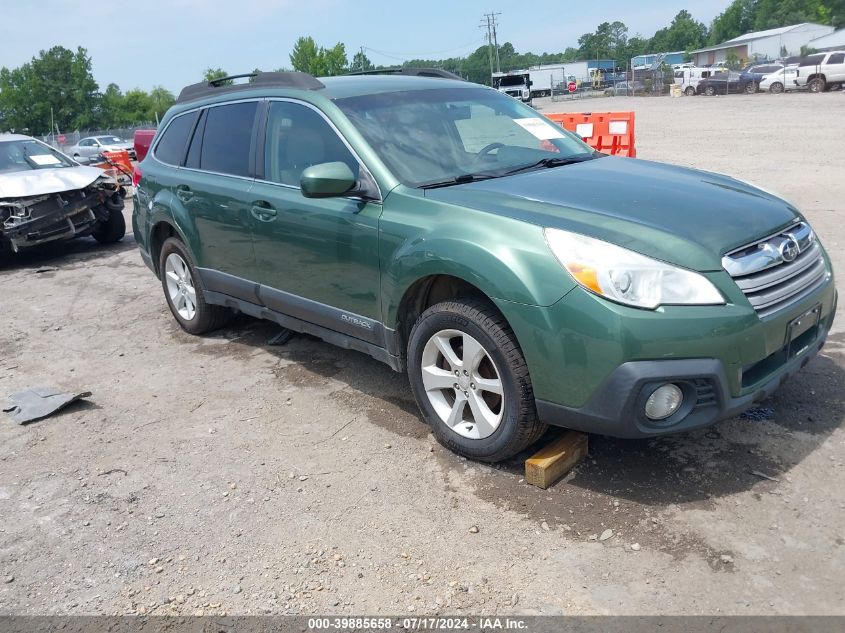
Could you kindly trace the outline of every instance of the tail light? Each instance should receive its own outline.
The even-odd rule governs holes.
[[[133,167],[132,182],[132,186],[137,187],[138,186],[142,177],[142,172],[137,164]]]

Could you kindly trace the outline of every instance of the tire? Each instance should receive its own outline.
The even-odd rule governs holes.
[[[707,86],[704,91],[706,96],[713,96],[717,93],[715,87],[711,86]]]
[[[696,93],[695,89],[690,86],[685,89],[685,94],[688,96],[694,96]]]
[[[126,223],[123,213],[124,203],[123,199],[118,194],[114,194],[105,204],[108,211],[108,219],[100,222],[97,227],[91,234],[99,243],[108,244],[119,242],[126,235]]]
[[[824,79],[820,77],[816,77],[808,82],[808,87],[810,92],[819,93],[825,91],[826,87],[826,84]]]
[[[754,82],[752,81],[747,84],[745,88],[745,92],[748,94],[755,94],[758,90],[758,85]]]
[[[779,82],[775,82],[770,86],[769,90],[770,92],[775,94],[779,94],[784,92],[784,85]]]
[[[413,326],[408,345],[408,370],[412,391],[425,420],[440,443],[456,453],[478,461],[495,462],[509,458],[523,450],[542,435],[547,426],[538,420],[530,377],[524,357],[511,329],[503,317],[491,305],[482,301],[469,299],[443,302],[428,308]],[[468,368],[464,368],[464,354],[469,344],[476,352],[474,361],[467,360]],[[481,389],[482,379],[491,388]]]
[[[229,308],[208,304],[205,300],[204,293],[200,283],[192,257],[185,246],[178,238],[170,237],[163,243],[159,258],[159,271],[165,298],[172,314],[183,330],[191,334],[200,335],[220,328],[230,321],[233,315]]]

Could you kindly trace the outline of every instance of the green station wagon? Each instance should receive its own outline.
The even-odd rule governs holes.
[[[832,324],[837,298],[829,258],[801,213],[783,199],[730,177],[641,160],[602,155],[520,102],[489,88],[450,79],[407,75],[316,78],[300,73],[261,73],[243,85],[214,82],[188,86],[163,120],[150,153],[139,166],[132,227],[144,259],[161,280],[167,304],[183,329],[197,335],[222,326],[237,311],[370,355],[407,374],[422,415],[442,444],[474,460],[502,461],[530,445],[550,424],[619,437],[645,437],[697,428],[734,415],[766,397],[819,351]]]

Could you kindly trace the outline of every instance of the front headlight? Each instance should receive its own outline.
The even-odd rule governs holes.
[[[557,229],[545,228],[545,237],[553,253],[561,264],[581,286],[599,295],[616,302],[641,308],[654,309],[661,305],[720,305],[725,303],[724,298],[714,285],[702,275],[642,255],[621,247],[596,239]]]

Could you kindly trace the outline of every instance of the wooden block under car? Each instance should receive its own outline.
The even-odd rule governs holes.
[[[525,461],[525,479],[527,483],[546,489],[572,469],[588,452],[588,435],[575,431],[566,431],[563,435],[543,448]]]

